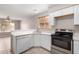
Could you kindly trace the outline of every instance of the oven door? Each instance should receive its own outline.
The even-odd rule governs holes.
[[[59,39],[52,39],[52,45],[59,46],[57,47],[63,48],[69,50],[71,50],[71,42],[64,41]]]

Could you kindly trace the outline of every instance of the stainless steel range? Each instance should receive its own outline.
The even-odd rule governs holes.
[[[51,35],[52,39],[52,45],[56,46],[65,50],[72,51],[72,46],[73,36],[73,32],[68,32],[56,31],[55,34],[53,34]]]

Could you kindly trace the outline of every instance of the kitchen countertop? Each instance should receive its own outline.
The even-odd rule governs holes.
[[[32,34],[39,35],[51,35],[51,33],[49,32],[42,32],[40,33],[34,33]]]
[[[39,35],[43,34],[41,35],[51,35],[51,33],[49,32],[39,32],[41,33],[37,32],[35,31],[37,30],[15,30],[17,31],[13,31],[11,34],[14,36],[18,36],[31,34],[36,35],[40,34]]]
[[[35,30],[17,30],[10,33],[14,36],[19,36],[28,34],[32,34]]]

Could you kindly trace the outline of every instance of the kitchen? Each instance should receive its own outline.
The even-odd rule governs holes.
[[[7,36],[5,37],[10,37],[11,40],[10,41],[11,44],[9,44],[9,49],[7,48],[8,49],[10,53],[18,54],[20,53],[24,53],[31,49],[36,48],[41,48],[45,50],[51,54],[67,54],[67,50],[68,51],[67,49],[66,52],[62,52],[65,51],[65,49],[62,50],[64,51],[59,51],[63,49],[61,48],[57,48],[57,50],[54,46],[52,49],[52,41],[51,36],[53,33],[54,35],[57,28],[58,31],[62,31],[63,33],[63,30],[60,29],[65,29],[64,31],[67,32],[73,32],[73,36],[72,37],[73,39],[71,43],[71,49],[69,53],[70,54],[79,53],[78,51],[79,51],[78,45],[79,47],[78,40],[78,34],[79,36],[78,30],[79,24],[78,17],[79,19],[78,14],[79,5],[69,4],[71,5],[67,4],[63,4],[65,5],[60,4],[59,6],[59,4],[53,5],[54,4],[50,5],[44,5],[40,4],[39,6],[39,4],[31,6],[33,5],[29,4],[31,5],[24,4],[26,5],[18,5],[14,4],[16,5],[9,5],[5,6],[5,5],[1,5],[0,8],[2,8],[2,6],[6,9],[4,11],[6,11],[7,9],[8,13],[4,13],[5,15],[5,16],[2,14],[3,16],[0,18],[4,18],[6,20],[11,21],[8,23],[14,24],[11,27],[13,28],[7,28],[10,29],[6,31],[6,30],[0,27],[0,29],[2,29],[1,33],[2,32],[7,32],[11,33]],[[17,10],[17,6],[19,9],[22,8],[23,10],[23,11],[21,10]],[[13,8],[9,11],[8,11],[9,6],[11,8]],[[6,18],[6,14],[10,15],[11,16],[7,16]],[[30,7],[27,9],[23,7],[25,7]],[[15,13],[10,12],[10,11],[14,11]],[[6,24],[9,22],[5,23],[3,21],[2,25],[3,23]],[[28,10],[32,9],[32,11],[30,11]],[[15,18],[12,18],[13,15]],[[18,11],[17,14],[16,13],[16,11]],[[0,34],[0,36],[2,35],[4,37],[2,34]],[[2,12],[2,10],[0,10],[1,12]],[[26,12],[27,10],[27,13],[24,12]],[[17,20],[20,19],[22,20]],[[1,37],[0,40],[2,39]],[[18,16],[16,17],[14,16]],[[39,54],[38,52],[37,54]],[[54,7],[55,6],[57,7]],[[14,9],[16,10],[13,10]],[[14,20],[11,20],[12,19]]]

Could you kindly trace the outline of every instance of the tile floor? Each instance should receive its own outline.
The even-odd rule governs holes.
[[[47,51],[42,48],[33,48],[24,53],[22,54],[51,54],[51,53]]]
[[[66,54],[55,49],[52,49],[51,53],[48,51],[42,48],[33,48],[24,53],[22,54]]]

